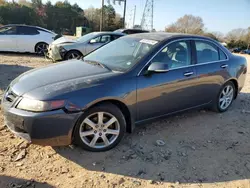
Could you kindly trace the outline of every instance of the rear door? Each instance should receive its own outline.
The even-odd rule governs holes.
[[[226,78],[227,77],[229,77],[228,71],[228,58],[226,54],[214,43],[210,41],[202,40],[195,40],[193,41],[194,45],[194,49],[196,56],[196,70],[198,82],[197,83],[197,93],[198,91],[200,97],[196,98],[201,102],[199,103],[207,103],[212,101],[219,91],[221,86]]]
[[[18,51],[17,48],[17,31],[16,26],[8,26],[0,28],[0,51]]]
[[[17,34],[18,32],[17,39],[17,47],[20,52],[34,52],[35,50],[35,45],[39,42],[42,42],[40,41],[39,41],[37,35],[38,37],[39,33],[36,28],[24,26],[18,26],[17,29]]]

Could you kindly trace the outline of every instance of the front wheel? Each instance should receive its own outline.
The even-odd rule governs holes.
[[[69,51],[65,56],[65,60],[75,59],[79,59],[83,56],[79,51],[73,50],[71,51]]]
[[[97,152],[110,150],[118,144],[124,136],[126,128],[126,122],[124,117],[122,113],[118,107],[110,103],[106,103],[101,105],[96,106],[86,111],[83,116],[78,123],[74,132],[74,142],[78,145],[87,150]]]
[[[224,112],[228,110],[228,109],[231,105],[234,99],[235,93],[235,85],[230,81],[223,85],[220,91],[214,104],[214,110],[218,112]]]

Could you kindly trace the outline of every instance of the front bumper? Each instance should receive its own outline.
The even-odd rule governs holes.
[[[77,120],[80,116],[80,113],[76,113],[68,114],[62,110],[58,110],[47,112],[35,113],[17,109],[13,107],[9,108],[3,101],[2,106],[4,117],[5,123],[12,132],[34,144],[43,145],[58,146],[67,145],[71,144],[72,140],[72,132]]]
[[[59,49],[56,45],[50,45],[48,49],[48,51],[46,55],[48,58],[53,60],[54,61],[59,61],[64,59],[65,52],[64,54],[60,54]]]

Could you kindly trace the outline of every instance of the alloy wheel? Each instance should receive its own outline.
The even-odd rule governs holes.
[[[46,53],[48,49],[48,45],[44,43],[40,43],[42,44],[38,44],[36,48],[36,52],[37,54],[41,54],[42,55]]]
[[[234,88],[230,85],[226,85],[221,92],[219,99],[219,105],[222,110],[224,110],[228,108],[232,102],[234,95]]]
[[[92,148],[105,148],[111,145],[118,137],[120,133],[120,125],[116,117],[109,113],[105,112],[97,112],[90,115],[85,118],[80,126],[79,133],[81,140],[87,145]]]
[[[68,59],[76,59],[80,58],[80,55],[77,53],[72,52],[71,54],[70,52],[70,56],[69,54]]]

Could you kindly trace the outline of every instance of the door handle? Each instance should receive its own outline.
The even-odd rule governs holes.
[[[221,68],[225,68],[229,66],[227,64],[223,64],[222,66],[221,64]]]
[[[193,75],[195,73],[193,72],[188,72],[184,73],[184,76],[188,76],[186,77]]]

